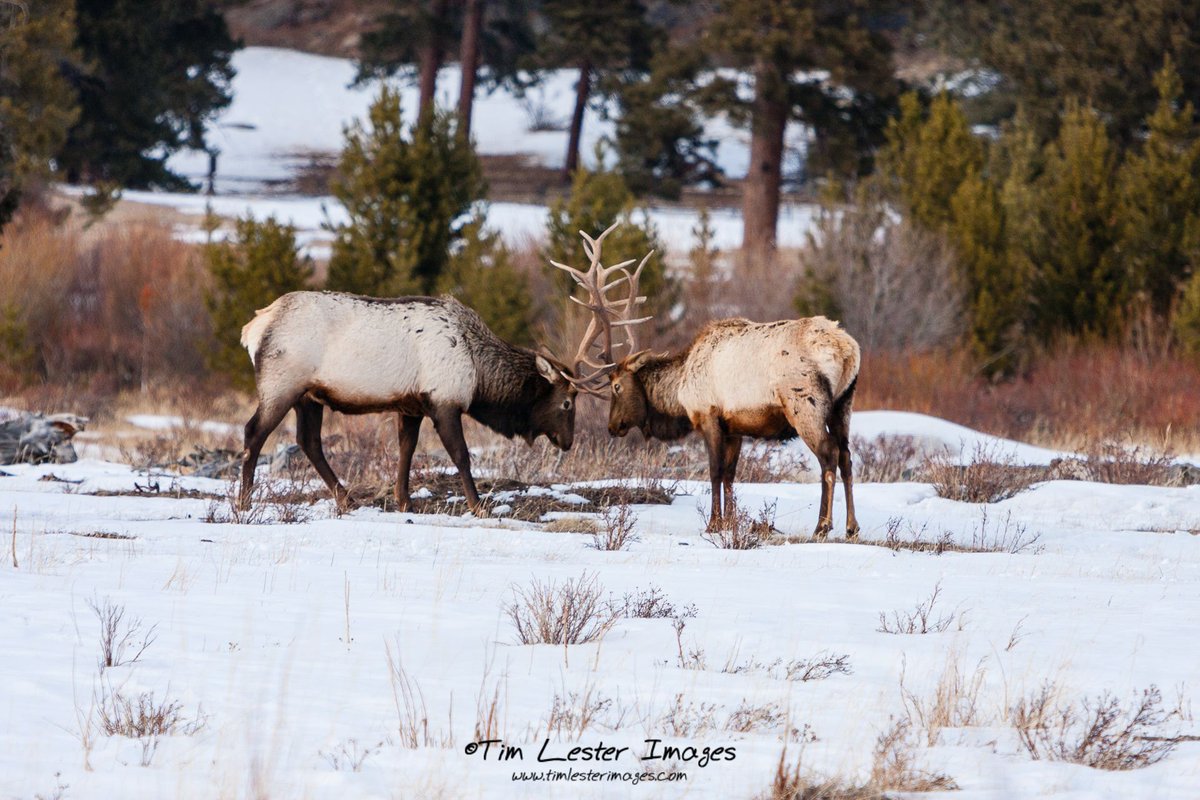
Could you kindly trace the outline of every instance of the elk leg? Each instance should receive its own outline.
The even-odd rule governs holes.
[[[736,504],[733,487],[742,444],[742,437],[735,435],[727,435],[724,440],[724,470],[722,475],[724,487],[724,506],[723,510],[724,518],[731,521],[736,519]]]
[[[470,471],[470,457],[463,433],[460,412],[457,408],[452,410],[436,412],[433,418],[436,429],[444,447],[455,465],[462,480],[469,509],[477,516],[487,516],[486,510],[482,507],[475,484]]]
[[[249,510],[257,463],[260,453],[268,437],[278,426],[291,408],[293,402],[283,403],[273,403],[261,400],[254,414],[244,428],[244,446],[240,493],[238,499],[238,507],[242,510]]]
[[[297,418],[297,442],[331,492],[339,510],[344,511],[349,509],[351,505],[349,494],[339,480],[326,459],[321,440],[324,406],[310,399],[301,398],[295,406]]]
[[[722,489],[725,461],[725,438],[715,417],[709,417],[704,419],[698,427],[704,439],[709,459],[711,490],[710,517],[706,531],[711,532],[721,528],[724,517],[722,510]]]
[[[835,403],[830,424],[830,430],[836,441],[839,448],[839,468],[844,486],[847,511],[846,536],[847,540],[855,540],[860,530],[856,517],[853,496],[852,460],[849,443],[849,427],[854,389],[853,383],[843,396]]]
[[[400,448],[398,474],[395,486],[395,496],[398,511],[411,511],[410,485],[409,485],[411,462],[418,442],[419,432],[423,417],[419,416],[410,416],[401,414],[399,418],[399,442]]]
[[[831,403],[828,387],[801,385],[794,387],[781,399],[788,421],[817,458],[821,471],[821,496],[818,522],[813,535],[815,539],[824,539],[832,529],[832,502],[839,457],[837,442],[826,426]]]

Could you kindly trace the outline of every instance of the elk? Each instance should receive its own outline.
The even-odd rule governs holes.
[[[592,368],[590,374],[579,373],[570,379],[581,391],[601,395],[606,380],[611,397],[608,426],[611,435],[624,437],[635,426],[647,437],[670,441],[697,430],[706,444],[712,491],[709,531],[734,523],[736,513],[733,486],[743,439],[787,440],[799,435],[820,462],[822,494],[814,537],[823,540],[832,529],[833,484],[840,469],[846,498],[848,540],[860,531],[854,512],[849,426],[860,361],[859,344],[836,322],[820,317],[759,323],[737,317],[709,322],[685,349],[671,354],[637,350],[634,326],[651,318],[632,318],[646,298],[638,295],[638,280],[649,253],[631,274],[628,261],[605,268],[600,262],[601,246],[611,227],[594,240],[583,233],[591,264],[587,272],[554,262],[588,292],[587,301],[571,298],[593,312],[576,361]],[[626,340],[613,345],[613,329],[623,327]],[[625,299],[611,299],[610,291],[627,285]],[[627,348],[621,360],[614,358],[614,347]],[[594,345],[599,348],[599,359],[588,356]]]
[[[332,493],[340,509],[350,507],[350,497],[324,457],[320,435],[325,407],[351,415],[395,410],[399,416],[400,464],[394,492],[399,511],[410,511],[409,472],[423,418],[430,417],[445,448],[460,475],[469,509],[479,516],[486,515],[470,471],[470,459],[460,418],[464,413],[506,437],[521,436],[530,444],[541,435],[566,452],[573,444],[576,390],[570,369],[549,355],[514,346],[498,338],[475,312],[451,297],[406,297],[382,299],[340,293],[301,291],[283,295],[242,328],[241,341],[253,360],[259,405],[246,426],[239,504],[249,506],[258,457],[265,440],[292,408],[296,411],[298,443]]]

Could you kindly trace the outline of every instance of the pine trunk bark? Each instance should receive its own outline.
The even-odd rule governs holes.
[[[750,256],[770,255],[776,247],[776,232],[780,203],[782,160],[784,148],[784,135],[789,112],[786,87],[773,66],[760,62],[756,69],[756,91],[751,126],[750,163],[743,189],[743,250]]]
[[[441,35],[447,11],[447,0],[435,0],[431,5],[428,39],[419,50],[419,93],[418,124],[423,125],[431,120],[434,109],[437,77],[443,62],[444,46]]]
[[[464,24],[460,52],[461,81],[458,108],[458,133],[469,140],[470,135],[473,104],[479,57],[479,41],[485,0],[465,0]]]
[[[570,182],[579,164],[579,152],[583,120],[586,107],[591,92],[592,68],[590,61],[584,60],[579,66],[579,76],[576,88],[576,101],[570,127],[568,145],[563,174],[564,182]]]

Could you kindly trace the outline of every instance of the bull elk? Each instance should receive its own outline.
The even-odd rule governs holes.
[[[839,324],[822,317],[759,323],[739,318],[710,321],[684,351],[658,354],[638,350],[633,326],[650,318],[633,318],[645,298],[638,295],[638,279],[649,255],[630,273],[631,260],[605,268],[601,263],[601,243],[615,225],[595,239],[583,234],[591,264],[587,272],[554,262],[588,292],[588,300],[571,297],[593,313],[575,360],[592,368],[591,373],[573,375],[572,382],[582,391],[600,395],[606,382],[611,393],[609,434],[623,437],[634,426],[650,439],[675,440],[695,430],[702,435],[708,454],[712,494],[709,530],[731,523],[735,517],[733,488],[743,437],[781,441],[800,436],[820,463],[822,492],[815,538],[824,538],[831,531],[834,484],[840,468],[846,496],[848,538],[854,538],[860,529],[855,518],[849,428],[860,357],[859,345]],[[613,344],[613,328],[623,328],[625,341]],[[620,287],[628,287],[625,298],[613,299],[609,294]],[[624,347],[623,358],[615,359],[614,348]],[[590,354],[598,346],[598,359]]]
[[[245,427],[245,448],[239,501],[243,508],[249,505],[256,464],[265,440],[292,408],[296,410],[298,443],[343,509],[351,500],[326,460],[320,438],[324,408],[352,415],[393,410],[399,414],[399,469],[394,491],[399,510],[410,510],[409,472],[423,418],[430,417],[446,450],[460,475],[469,508],[478,515],[484,514],[473,478],[460,416],[464,413],[506,437],[521,436],[531,443],[542,434],[562,450],[569,450],[573,441],[576,391],[571,370],[550,356],[508,344],[496,336],[475,312],[452,298],[409,297],[379,299],[340,293],[303,291],[286,294],[258,313],[242,330],[241,339],[255,367],[258,407]]]

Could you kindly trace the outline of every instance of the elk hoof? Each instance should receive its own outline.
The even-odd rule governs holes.
[[[814,540],[822,541],[826,540],[827,536],[832,531],[832,526],[831,522],[825,521],[821,521],[817,525],[812,536]]]
[[[846,541],[856,541],[860,532],[860,528],[856,523],[852,526],[848,526],[846,532]]]

